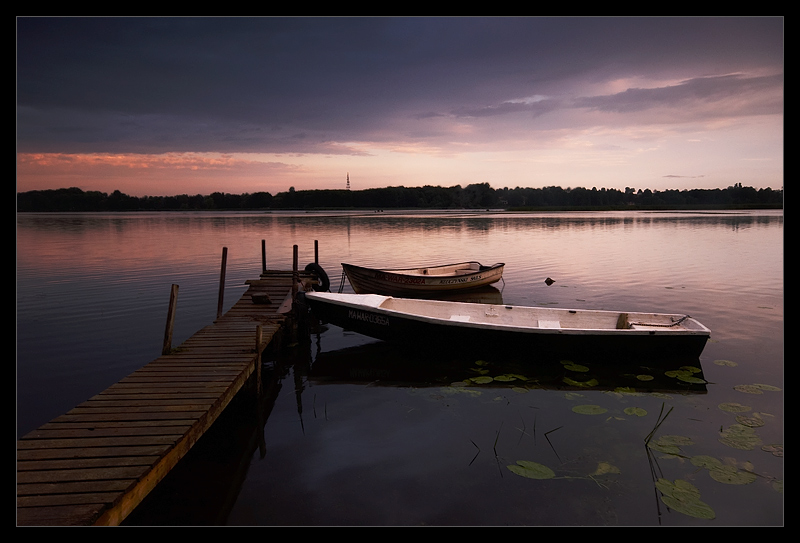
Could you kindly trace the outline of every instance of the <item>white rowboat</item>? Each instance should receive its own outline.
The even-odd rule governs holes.
[[[497,305],[402,298],[371,294],[345,294],[308,292],[301,296],[316,316],[325,321],[377,339],[443,347],[454,346],[485,350],[519,349],[565,355],[574,353],[605,354],[612,356],[699,356],[710,336],[710,330],[689,315]]]

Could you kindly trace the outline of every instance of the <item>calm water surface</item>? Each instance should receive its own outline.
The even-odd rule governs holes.
[[[308,213],[18,214],[17,219],[17,436],[23,435],[72,408],[159,356],[171,284],[180,285],[174,343],[178,344],[215,318],[222,248],[228,248],[225,306],[230,307],[261,270],[261,240],[266,240],[268,268],[291,269],[292,245],[299,245],[301,267],[314,260],[313,241],[319,240],[320,261],[338,290],[342,262],[386,266],[478,260],[485,264],[506,262],[504,281],[481,301],[577,308],[688,313],[710,327],[713,335],[699,361],[675,361],[676,368],[600,366],[587,358],[570,366],[522,352],[517,359],[474,360],[406,353],[330,325],[315,329],[311,341],[264,365],[271,393],[260,407],[261,421],[252,421],[247,399],[231,409],[228,422],[193,450],[193,458],[129,522],[133,524],[335,525],[782,525],[784,413],[783,212],[433,213]],[[693,499],[677,503],[661,496],[672,493],[659,479],[692,490]],[[692,384],[664,372],[689,364],[704,382]],[[514,472],[507,466],[527,466],[544,470]],[[488,384],[468,380],[479,376],[493,377]],[[540,480],[519,474],[542,473]]]

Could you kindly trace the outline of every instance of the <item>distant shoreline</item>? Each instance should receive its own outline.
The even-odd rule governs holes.
[[[110,194],[73,188],[22,192],[17,194],[16,212],[218,211],[368,211],[379,212],[387,210],[461,210],[525,212],[604,211],[648,210],[656,211],[784,209],[784,190],[756,189],[739,184],[723,189],[697,189],[654,191],[629,188],[624,190],[547,187],[537,188],[495,189],[485,183],[464,187],[390,187],[357,191],[343,190],[291,190],[273,195],[267,192],[236,194],[217,192],[206,195],[147,196],[141,197],[128,196],[117,190]]]

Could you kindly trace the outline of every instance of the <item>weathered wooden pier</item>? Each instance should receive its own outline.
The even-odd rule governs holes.
[[[171,347],[171,331],[177,287],[173,285],[162,356],[63,415],[29,433],[17,441],[17,526],[64,526],[119,525],[177,464],[210,427],[253,375],[260,386],[261,356],[265,349],[279,347],[283,338],[294,331],[293,301],[297,292],[311,287],[315,280],[312,274],[298,270],[295,245],[293,269],[289,271],[267,270],[262,241],[262,272],[258,279],[247,281],[249,288],[228,312],[221,314],[226,254],[224,249],[220,288],[220,302],[217,319],[176,348]]]

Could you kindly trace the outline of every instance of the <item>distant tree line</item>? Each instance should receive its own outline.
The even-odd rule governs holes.
[[[683,209],[736,208],[783,208],[783,190],[756,189],[738,184],[722,189],[700,189],[655,191],[630,188],[623,190],[549,187],[533,188],[494,189],[487,183],[450,187],[427,186],[419,187],[392,187],[358,190],[290,190],[273,195],[267,192],[236,194],[217,192],[207,195],[148,196],[138,197],[126,195],[117,190],[110,194],[71,188],[17,193],[17,212],[89,212],[132,211],[224,210],[359,209],[475,209],[546,210]]]

